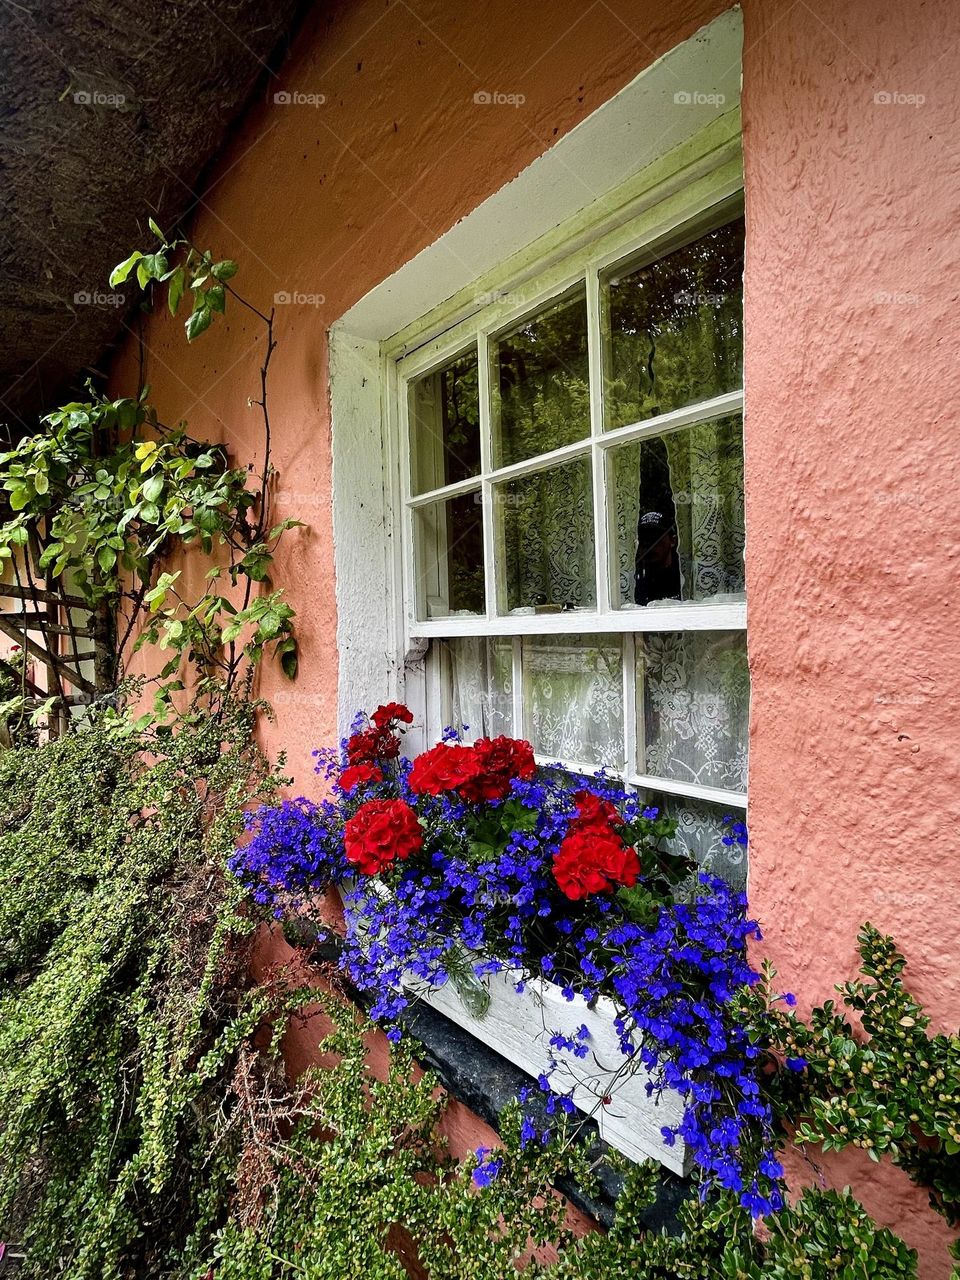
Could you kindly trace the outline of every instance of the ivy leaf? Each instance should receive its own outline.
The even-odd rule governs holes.
[[[182,267],[178,267],[171,275],[168,288],[168,308],[172,316],[176,316],[185,288],[185,274]]]
[[[114,287],[127,279],[136,264],[142,259],[143,255],[140,251],[134,251],[129,257],[115,267],[111,272],[109,278],[109,283],[110,287]]]
[[[298,670],[298,648],[296,640],[292,637],[287,637],[277,646],[277,650],[282,671],[287,678],[292,681],[296,678]]]
[[[156,474],[149,477],[143,485],[143,496],[148,503],[155,503],[162,493],[164,486],[164,476]]]
[[[222,315],[225,311],[225,292],[222,285],[213,285],[208,289],[204,295],[204,301],[211,310]]]
[[[212,321],[212,313],[209,308],[201,305],[191,315],[186,322],[185,330],[188,341],[192,342],[208,328]]]

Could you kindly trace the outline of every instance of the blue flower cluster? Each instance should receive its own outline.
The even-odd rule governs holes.
[[[528,977],[539,974],[557,984],[568,999],[608,995],[621,1010],[615,1024],[626,1072],[643,1067],[654,1077],[649,1090],[673,1089],[685,1100],[683,1122],[662,1132],[666,1143],[685,1142],[702,1172],[703,1194],[714,1184],[735,1191],[754,1215],[773,1213],[783,1206],[782,1167],[776,1159],[772,1116],[758,1085],[759,1048],[731,1013],[736,994],[758,979],[747,960],[747,942],[761,934],[746,914],[746,899],[721,880],[702,874],[685,897],[666,890],[660,873],[667,822],[641,799],[602,777],[580,784],[614,806],[640,855],[644,874],[637,887],[573,902],[559,891],[551,866],[576,811],[570,779],[549,771],[528,782],[515,779],[507,799],[485,805],[480,815],[453,794],[414,796],[409,789],[409,762],[391,761],[389,778],[319,804],[296,799],[251,815],[248,839],[231,863],[257,901],[279,914],[302,907],[333,884],[344,899],[346,926],[342,964],[353,983],[371,997],[371,1015],[396,1039],[398,1019],[420,984],[434,988],[453,981],[466,1002],[483,995],[482,978],[509,969],[520,991]],[[389,794],[414,806],[425,835],[422,851],[376,878],[359,877],[344,855],[344,824],[364,801]],[[584,1025],[574,1035],[554,1034],[550,1042],[555,1063],[589,1056],[589,1030]],[[540,1078],[549,1114],[576,1112],[570,1095],[554,1085],[550,1071]],[[480,1152],[474,1178],[482,1186],[497,1177],[498,1160]],[[317,768],[331,777],[344,763],[322,758]],[[539,1137],[531,1120],[523,1119],[522,1142]],[[745,842],[747,831],[734,828],[730,839]]]

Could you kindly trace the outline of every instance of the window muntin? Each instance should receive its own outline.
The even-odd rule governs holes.
[[[408,566],[408,634],[436,638],[427,657],[434,733],[447,723],[468,724],[470,737],[503,732],[529,737],[540,759],[583,772],[604,768],[618,773],[661,804],[672,803],[712,866],[719,855],[718,815],[745,806],[747,679],[744,639],[742,379],[742,216],[729,205],[654,252],[628,245],[611,266],[585,258],[578,277],[514,319],[486,325],[483,311],[473,320],[474,344],[467,348],[462,324],[451,334],[452,356],[437,342],[433,366],[415,355],[405,395],[409,448],[402,462],[414,556]],[[449,422],[468,423],[469,452],[451,457]]]

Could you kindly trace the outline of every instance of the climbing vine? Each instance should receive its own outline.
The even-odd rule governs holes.
[[[269,580],[273,558],[282,536],[301,522],[270,520],[271,438],[267,379],[274,350],[273,313],[263,313],[232,287],[238,263],[198,250],[183,239],[167,240],[151,220],[160,245],[154,253],[135,252],[110,275],[114,285],[134,275],[150,308],[163,292],[174,315],[189,296],[186,340],[195,341],[227,307],[228,299],[253,314],[263,328],[263,356],[259,373],[259,394],[250,398],[262,424],[262,455],[251,484],[247,467],[233,464],[224,447],[192,438],[185,423],[165,423],[143,384],[134,395],[112,399],[88,384],[88,400],[65,404],[44,417],[39,432],[18,441],[0,457],[0,485],[6,496],[0,512],[0,559],[9,566],[0,593],[24,602],[21,614],[0,614],[0,627],[49,670],[48,689],[32,688],[24,709],[46,713],[114,691],[122,681],[129,655],[144,645],[157,645],[163,654],[151,716],[163,717],[182,684],[184,658],[194,666],[193,682],[214,701],[230,695],[245,668],[272,652],[289,678],[296,674],[297,648],[292,626],[293,611]],[[200,590],[191,590],[173,560],[194,547],[210,562]]]

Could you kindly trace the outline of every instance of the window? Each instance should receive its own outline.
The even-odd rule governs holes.
[[[739,198],[718,203],[647,241],[628,225],[545,272],[514,295],[496,296],[472,317],[396,364],[404,519],[404,582],[407,636],[428,642],[425,708],[434,736],[446,724],[467,724],[470,737],[510,733],[530,738],[540,760],[583,773],[604,768],[621,775],[678,819],[683,836],[704,863],[737,881],[744,872],[719,839],[722,816],[746,807],[748,680],[745,639],[742,395],[742,287],[744,226]]]

